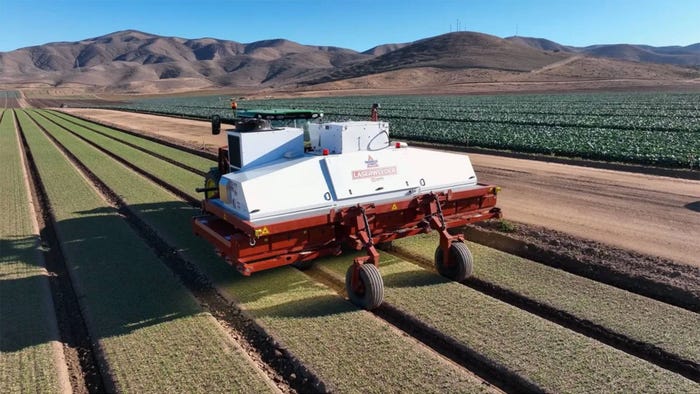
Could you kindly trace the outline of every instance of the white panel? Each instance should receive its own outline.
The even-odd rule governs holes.
[[[410,166],[411,178],[411,182],[416,181],[422,190],[435,190],[444,189],[455,186],[476,185],[477,179],[468,155],[413,148],[397,149],[407,152],[408,162]]]
[[[284,128],[262,131],[245,132],[229,131],[229,135],[234,135],[240,138],[241,169],[245,169],[248,167],[255,167],[282,158],[286,153],[296,157],[302,156],[304,151],[303,130],[296,128]]]
[[[417,179],[411,175],[411,167],[404,151],[392,149],[385,149],[380,151],[370,152],[357,152],[326,156],[324,161],[329,173],[337,199],[339,200],[406,189],[417,186]]]
[[[337,123],[308,124],[309,135],[312,148],[318,152],[328,148],[329,154],[344,154],[359,151],[374,151],[387,147],[389,142],[389,124],[385,122],[341,122]]]
[[[294,160],[282,160],[260,168],[225,175],[227,185],[231,184],[236,193],[227,193],[230,200],[226,201],[241,218],[248,220],[253,220],[281,214],[306,210],[321,207],[331,207],[333,202],[330,198],[330,192],[319,163],[320,157],[315,156]]]

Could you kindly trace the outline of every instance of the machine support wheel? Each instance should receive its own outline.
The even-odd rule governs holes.
[[[219,179],[220,181],[221,175],[219,169],[215,167],[212,167],[209,172],[205,175],[205,179],[204,186],[206,188],[218,187]],[[205,191],[205,199],[219,199],[219,193],[218,189],[214,191]]]
[[[364,309],[369,310],[375,309],[382,303],[384,290],[383,280],[377,267],[372,264],[364,264],[360,265],[356,268],[356,264],[352,264],[348,269],[346,273],[346,288],[350,301],[354,304]],[[359,283],[353,287],[353,276],[355,268],[359,271],[358,279]]]
[[[452,242],[449,251],[449,263],[445,265],[442,248],[438,246],[435,252],[435,262],[437,271],[443,276],[458,282],[460,282],[471,276],[473,269],[473,258],[471,253],[466,244],[462,242]]]

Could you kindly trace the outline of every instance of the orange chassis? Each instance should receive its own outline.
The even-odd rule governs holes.
[[[341,247],[345,245],[357,250],[366,249],[367,255],[354,259],[352,279],[352,288],[362,286],[359,279],[359,269],[362,264],[379,264],[379,255],[374,245],[405,237],[437,230],[440,235],[440,246],[445,264],[450,265],[449,250],[453,242],[464,242],[464,235],[450,235],[449,229],[484,220],[501,217],[500,209],[495,207],[498,187],[480,184],[474,188],[456,192],[450,191],[418,195],[408,199],[378,204],[363,204],[331,210],[325,214],[262,225],[257,225],[241,219],[210,200],[204,200],[202,204],[202,214],[193,218],[192,222],[194,233],[210,242],[224,259],[241,273],[248,276],[255,272],[296,263],[308,262],[323,256],[341,254]]]

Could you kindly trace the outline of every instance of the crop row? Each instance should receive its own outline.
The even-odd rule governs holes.
[[[678,358],[683,363],[692,364],[696,370],[700,364],[700,342],[697,337],[696,327],[700,327],[700,316],[696,313],[611,286],[480,245],[470,242],[469,246],[480,267],[468,283],[480,282],[522,296],[538,304],[547,306],[613,332],[632,341],[654,347]],[[433,234],[402,239],[394,242],[394,247],[400,255],[430,264],[438,238]]]
[[[367,119],[371,101],[382,102],[381,116],[392,123],[392,133],[395,137],[465,146],[473,146],[536,153],[676,167],[683,166],[700,167],[700,112],[697,94],[660,95],[638,94],[616,95],[587,95],[576,95],[407,97],[403,96],[283,99],[277,100],[252,100],[241,102],[239,106],[248,108],[303,107],[324,111],[328,120]],[[214,113],[228,119],[233,115],[228,107],[228,96],[199,97],[144,100],[121,106],[122,108],[168,114],[208,118]]]
[[[223,262],[213,251],[209,245],[193,236],[188,224],[197,211],[181,200],[125,167],[111,160],[70,133],[45,121],[40,120],[47,130],[128,204],[130,209],[178,250],[215,284],[221,293],[233,300],[259,323],[272,336],[324,382],[328,389],[336,391],[357,391],[380,390],[379,381],[395,390],[441,391],[445,389],[466,392],[477,392],[487,389],[467,372],[447,362],[402,336],[366,313],[357,309],[328,289],[316,283],[295,269],[285,268],[258,274],[253,278],[243,278]],[[125,145],[116,153],[147,156],[148,155]],[[183,188],[192,187],[187,182],[166,174],[166,179]],[[140,159],[133,155],[137,163],[141,163]]]
[[[654,346],[682,362],[688,362],[696,366],[700,360],[700,343],[695,342],[692,327],[700,324],[696,314],[644,297],[634,295],[610,286],[556,270],[506,254],[500,254],[493,251],[485,254],[489,264],[485,265],[478,278],[492,284],[533,299],[535,302],[545,304],[555,309],[571,314],[574,318],[604,327],[617,335],[638,343]],[[410,247],[426,243],[421,236],[400,241],[406,243],[406,249],[410,252],[416,251]],[[624,305],[623,309],[633,304],[633,315],[628,319],[620,320],[616,317],[624,311],[619,308]],[[663,332],[657,331],[657,323],[671,328]],[[522,277],[531,276],[533,272],[537,273],[532,280],[522,281]],[[424,251],[425,257],[431,258],[432,250]],[[609,307],[598,311],[598,306],[604,304]],[[131,136],[133,142],[137,142],[138,137]],[[433,240],[427,244],[432,245],[437,241]]]
[[[193,172],[167,162],[134,148],[125,149],[126,145],[121,142],[95,132],[83,126],[76,125],[71,123],[51,112],[42,112],[41,114],[60,124],[82,138],[92,143],[97,145],[102,149],[109,152],[116,153],[125,161],[131,163],[135,163],[147,173],[161,179],[175,179],[180,184],[188,185],[180,189],[191,199],[196,200],[201,196],[195,192],[195,188],[201,186],[202,180],[202,176]],[[208,171],[208,167],[203,171]]]
[[[142,138],[81,119],[53,112],[47,112],[47,114],[59,116],[73,124],[128,144],[135,146],[166,159],[176,161],[183,165],[201,172],[214,164],[211,160],[195,155],[183,155],[181,150]]]
[[[511,95],[447,96],[371,96],[275,99],[238,101],[241,105],[248,107],[272,101],[284,106],[294,106],[301,102],[310,108],[337,109],[342,108],[367,109],[372,102],[381,103],[382,110],[423,110],[428,109],[471,112],[478,113],[536,113],[582,115],[627,116],[646,116],[697,117],[700,109],[697,99],[697,94],[649,93],[605,94],[596,93],[592,94],[557,94]],[[181,97],[134,100],[133,105],[192,108],[221,109],[228,109],[230,96],[202,96],[198,97]],[[638,112],[645,109],[645,113]]]
[[[91,336],[104,361],[103,372],[108,390],[143,392],[156,392],[169,389],[203,391],[227,389],[238,391],[272,391],[264,377],[243,352],[217,325],[170,273],[155,254],[122,218],[117,211],[106,202],[24,112],[18,112],[18,118],[49,201],[60,245],[81,303]]]
[[[33,212],[26,184],[21,154],[12,111],[4,111],[0,116],[0,161],[3,165],[0,177],[0,207],[3,217],[0,227],[0,384],[5,392],[57,392],[68,389],[61,386],[60,373],[65,375],[65,365],[61,366],[62,351],[58,344],[59,338],[50,295],[48,277],[38,250],[38,231],[32,223]]]
[[[483,295],[473,296],[486,304],[480,315],[483,320],[479,324],[484,324],[485,321],[491,321],[497,316],[512,316],[513,321],[501,323],[507,325],[519,319],[523,322],[526,322],[530,328],[536,331],[544,330],[547,335],[552,334],[556,346],[548,347],[543,351],[538,352],[526,347],[533,346],[532,342],[528,344],[522,340],[517,340],[515,348],[524,353],[522,354],[540,354],[547,353],[555,359],[564,358],[569,357],[589,361],[580,361],[572,366],[576,369],[572,372],[559,370],[555,373],[556,366],[551,361],[547,361],[537,358],[533,359],[528,368],[521,370],[520,364],[513,366],[512,361],[507,361],[502,352],[516,351],[514,350],[508,350],[506,345],[502,346],[507,349],[502,351],[501,347],[495,347],[495,343],[502,340],[509,344],[510,338],[496,340],[492,334],[481,333],[483,342],[477,346],[472,343],[468,346],[472,346],[480,351],[484,351],[489,356],[524,375],[528,378],[536,381],[540,385],[558,390],[571,390],[576,391],[580,388],[587,387],[599,387],[602,383],[598,379],[604,380],[611,377],[601,373],[595,368],[600,368],[609,369],[604,363],[595,366],[603,357],[617,360],[623,368],[625,373],[629,374],[624,380],[630,385],[627,389],[637,384],[644,384],[649,383],[641,379],[641,374],[648,374],[656,382],[662,386],[657,386],[657,390],[662,387],[671,388],[675,390],[683,390],[693,386],[686,386],[688,382],[674,374],[670,374],[633,357],[627,356],[618,351],[614,351],[596,342],[560,328],[547,322],[521,311],[517,312],[512,312],[516,309],[491,299]],[[597,323],[606,324],[610,322],[610,317],[616,310],[595,313],[590,307],[598,299],[589,295],[586,300],[589,307],[582,310],[573,309],[560,300],[554,305],[565,307],[584,318],[598,319]],[[670,316],[671,321],[676,318],[676,322],[687,329],[689,323],[693,323],[692,318],[688,321],[689,318],[681,313],[680,316],[676,316],[676,310],[665,309],[665,304],[655,303],[640,296],[640,300],[634,300],[641,305],[651,309],[663,316]],[[615,330],[620,330],[625,334],[632,336],[640,337],[644,340],[659,341],[659,337],[649,336],[648,325],[643,325],[640,329],[636,331],[634,325],[637,320],[627,323],[622,323],[612,328]],[[421,274],[414,278],[405,282],[401,282],[397,287],[417,287],[421,288],[439,284],[440,280],[433,275],[420,270]],[[692,359],[697,356],[693,347],[684,353],[684,350],[679,350],[683,345],[685,340],[691,337],[691,346],[692,344],[692,334],[690,335],[682,328],[678,328],[679,339],[671,347],[671,351],[677,351]],[[613,295],[612,299],[619,300],[627,294],[614,288],[610,288],[593,282],[591,283],[584,283],[590,288],[592,285],[592,291],[601,292],[603,299],[608,292]],[[249,280],[236,281],[237,287],[255,286],[253,293],[266,292],[265,287],[270,285],[266,281],[257,286],[258,281],[247,279]],[[295,307],[287,306],[283,301],[281,305],[275,304],[280,308],[276,311],[287,316],[286,308],[292,308],[309,309],[310,306],[297,305],[290,303]],[[214,272],[223,274],[222,270],[227,271],[215,255],[211,263],[210,269],[217,269]],[[259,276],[270,275],[270,276],[277,275],[275,281],[284,282],[284,278],[288,275],[281,270],[276,270],[268,274],[264,274]],[[574,377],[583,383],[575,387],[567,387],[561,380],[566,380]],[[409,302],[410,299],[425,299],[426,295],[419,292],[412,294],[406,294],[404,302]],[[422,316],[426,313],[430,315],[428,320],[437,318],[426,311],[419,312],[413,309],[407,309],[407,313],[414,316]],[[193,259],[198,259],[207,254],[207,245],[201,245],[204,249],[196,251]],[[544,278],[552,279],[552,272],[556,271],[542,266],[542,274]],[[472,312],[472,305],[466,306],[452,305],[454,308],[468,311],[464,313]],[[339,270],[347,266],[349,260],[338,260],[337,266]],[[186,243],[190,236],[186,231],[180,234],[181,242]],[[471,316],[464,316],[463,318],[458,316],[455,321],[461,322],[474,318]],[[534,372],[543,369],[549,368],[550,374],[546,374],[542,375]],[[156,228],[163,228],[165,232],[171,232],[167,224],[162,224]],[[486,310],[493,307],[494,311],[491,315],[490,320],[486,315]],[[278,298],[282,294],[278,294],[272,299],[266,301],[268,302],[279,302]],[[435,313],[441,313],[454,315],[455,311],[444,310]],[[572,343],[577,344],[575,349],[573,350],[562,344],[570,344]],[[580,278],[573,277],[568,279],[570,285]],[[409,266],[414,266],[409,271],[419,268],[410,264],[402,267],[405,271]],[[583,378],[576,374],[590,375],[595,377]],[[285,283],[280,283],[276,286],[285,288]],[[541,291],[556,291],[556,289],[544,288],[546,289]],[[465,339],[461,336],[454,334],[460,341]],[[577,297],[585,295],[586,291],[576,295]],[[506,287],[512,285],[507,280],[505,282]],[[509,274],[515,276],[519,272],[512,272]],[[186,217],[188,213],[184,213],[182,220]],[[649,305],[645,304],[646,301],[652,302]],[[249,293],[244,292],[243,296],[249,295]],[[408,277],[413,277],[414,273],[411,273]],[[430,307],[425,306],[426,310],[430,310]],[[637,331],[643,332],[638,336]],[[186,187],[186,185],[181,184],[180,187]],[[456,332],[456,328],[449,332]],[[442,330],[442,325],[437,327]],[[450,297],[443,296],[449,300]],[[384,268],[386,261],[383,261]],[[547,279],[542,279],[545,283]],[[459,290],[463,292],[469,290]],[[474,302],[470,297],[470,302]],[[605,314],[610,312],[610,316]],[[519,362],[524,362],[518,358]],[[171,215],[166,216],[170,219]],[[387,264],[389,267],[393,264]],[[497,255],[496,260],[500,257]],[[568,301],[573,302],[570,298]],[[629,330],[631,333],[624,331]],[[240,287],[236,289],[240,291]],[[484,327],[484,331],[488,331]],[[618,370],[615,374],[619,374]],[[560,278],[553,278],[555,280]],[[440,324],[447,324],[443,322]],[[670,386],[663,386],[666,384]]]
[[[410,119],[415,122],[425,119],[478,123],[493,123],[505,125],[538,125],[583,128],[587,127],[629,130],[680,131],[700,132],[700,116],[697,109],[683,111],[641,107],[632,109],[628,112],[609,110],[597,113],[589,108],[573,109],[566,107],[559,109],[548,106],[542,108],[519,106],[515,109],[511,108],[441,106],[440,102],[427,106],[411,106],[393,102],[392,97],[387,97],[381,109],[381,116],[390,120],[403,118]],[[247,108],[292,107],[306,107],[319,110],[332,117],[351,117],[357,119],[368,118],[367,99],[353,105],[351,101],[336,104],[310,99],[281,99],[248,101],[240,103]],[[139,102],[127,105],[123,108],[206,117],[215,113],[224,116],[230,116],[232,112],[225,106],[205,106],[168,104],[164,103]]]
[[[17,91],[12,91],[0,90],[0,99],[2,103],[2,108],[19,108],[19,105],[17,99],[20,97]]]
[[[578,334],[465,286],[445,279],[414,264],[385,253],[380,267],[385,287],[385,302],[395,309],[413,317],[431,329],[442,333],[468,348],[476,350],[501,367],[519,374],[547,392],[693,392],[699,387],[689,380],[592,339]],[[320,261],[317,267],[341,282],[351,257],[344,256]]]

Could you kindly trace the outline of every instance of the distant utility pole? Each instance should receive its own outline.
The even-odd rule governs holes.
[[[516,24],[515,35],[516,38],[518,35],[518,24]]]

